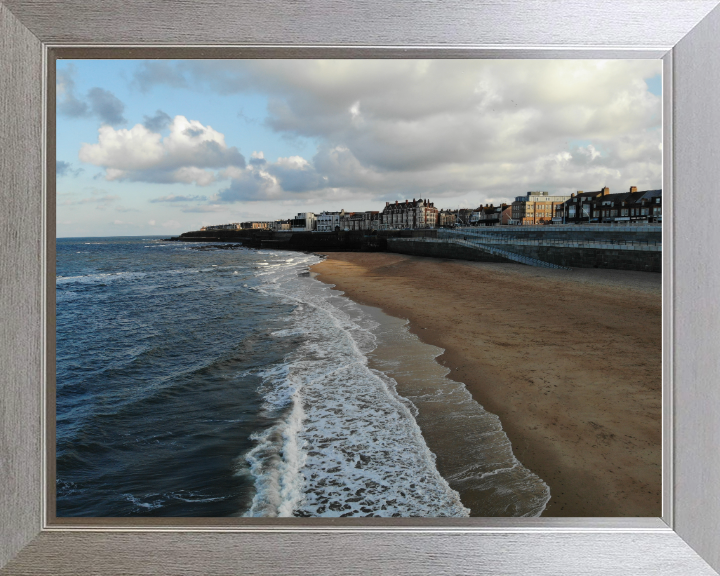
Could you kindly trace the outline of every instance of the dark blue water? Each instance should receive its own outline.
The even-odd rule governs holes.
[[[278,413],[264,415],[258,390],[261,379],[252,369],[274,365],[298,345],[292,337],[269,336],[282,327],[294,306],[257,291],[256,271],[268,263],[287,261],[287,253],[261,253],[243,248],[163,242],[155,238],[57,239],[57,516],[227,516],[245,511],[254,493],[252,476],[238,473],[238,459],[254,445],[250,437],[277,421]]]
[[[451,456],[464,463],[460,474],[448,478],[461,487],[474,477],[498,501],[486,509],[501,513],[517,500],[515,515],[538,515],[549,497],[545,484],[515,461],[495,416],[486,414],[460,384],[446,382],[433,350],[420,350],[402,323],[392,329],[386,316],[359,306],[314,278],[308,267],[320,261],[319,256],[295,252],[245,249],[238,245],[163,242],[158,238],[57,239],[56,298],[57,340],[57,516],[201,516],[464,516],[468,514],[456,490],[442,477],[415,418],[419,409],[407,398],[399,397],[392,373],[411,375],[406,393],[421,406],[432,406],[423,417],[424,427],[439,436],[471,425],[484,449]],[[436,403],[449,403],[441,418]]]

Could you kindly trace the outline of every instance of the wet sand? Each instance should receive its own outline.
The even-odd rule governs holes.
[[[319,280],[333,284],[356,302],[380,308],[389,315],[410,320],[410,330],[423,341],[446,350],[436,361],[451,370],[447,377],[464,383],[476,401],[499,417],[519,461],[548,484],[552,494],[543,516],[661,516],[661,274],[596,269],[552,270],[513,264],[482,263],[408,256],[399,254],[333,252],[312,268]]]

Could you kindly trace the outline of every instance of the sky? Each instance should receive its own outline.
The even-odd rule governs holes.
[[[661,188],[662,147],[661,114],[661,60],[59,60],[57,64],[57,237],[174,235],[210,224],[289,218],[300,212],[381,210],[388,201],[422,198],[448,209],[511,201],[531,190],[560,195],[609,187],[611,192]]]

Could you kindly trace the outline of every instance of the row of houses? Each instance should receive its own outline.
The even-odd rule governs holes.
[[[568,196],[550,196],[548,192],[528,192],[525,196],[517,197],[512,204],[512,217],[509,224],[524,225],[631,222],[662,222],[662,189],[639,191],[633,185],[628,192],[611,193],[607,186],[598,191],[587,192],[579,191]]]
[[[324,211],[319,214],[309,212],[299,213],[293,218],[285,220],[244,222],[202,227],[202,230],[237,230],[260,229],[276,231],[314,231],[323,232],[363,230],[408,229],[468,226],[529,225],[623,222],[662,222],[662,190],[638,191],[634,185],[626,192],[611,194],[608,186],[594,192],[579,191],[570,195],[551,195],[545,191],[532,191],[523,196],[517,196],[512,204],[484,204],[475,209],[460,208],[455,210],[447,209],[438,210],[429,199],[421,199],[387,202],[382,211],[348,212],[344,211]]]
[[[202,230],[237,230],[260,229],[279,231],[285,230],[294,231],[307,231],[330,232],[338,230],[350,231],[355,230],[401,229],[416,228],[434,228],[438,226],[438,210],[433,203],[425,199],[413,199],[402,202],[396,201],[394,203],[386,202],[385,208],[381,211],[346,212],[344,209],[336,212],[327,211],[317,214],[311,212],[299,213],[293,218],[288,220],[264,221],[256,221],[208,226],[203,227]]]
[[[593,222],[662,222],[662,189],[639,191],[633,185],[628,192],[613,193],[606,187],[599,191],[593,192],[585,192],[579,191],[573,195],[556,210],[555,220],[568,223]]]

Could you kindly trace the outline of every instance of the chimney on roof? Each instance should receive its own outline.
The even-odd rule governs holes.
[[[575,193],[571,193],[571,198],[574,197],[575,197]]]
[[[386,207],[388,207],[389,206],[389,202],[386,202]]]
[[[602,188],[602,195],[608,195],[610,193],[609,186],[608,188],[607,186]]]
[[[635,186],[631,186],[630,189],[630,193],[638,192],[637,191],[637,187]]]

